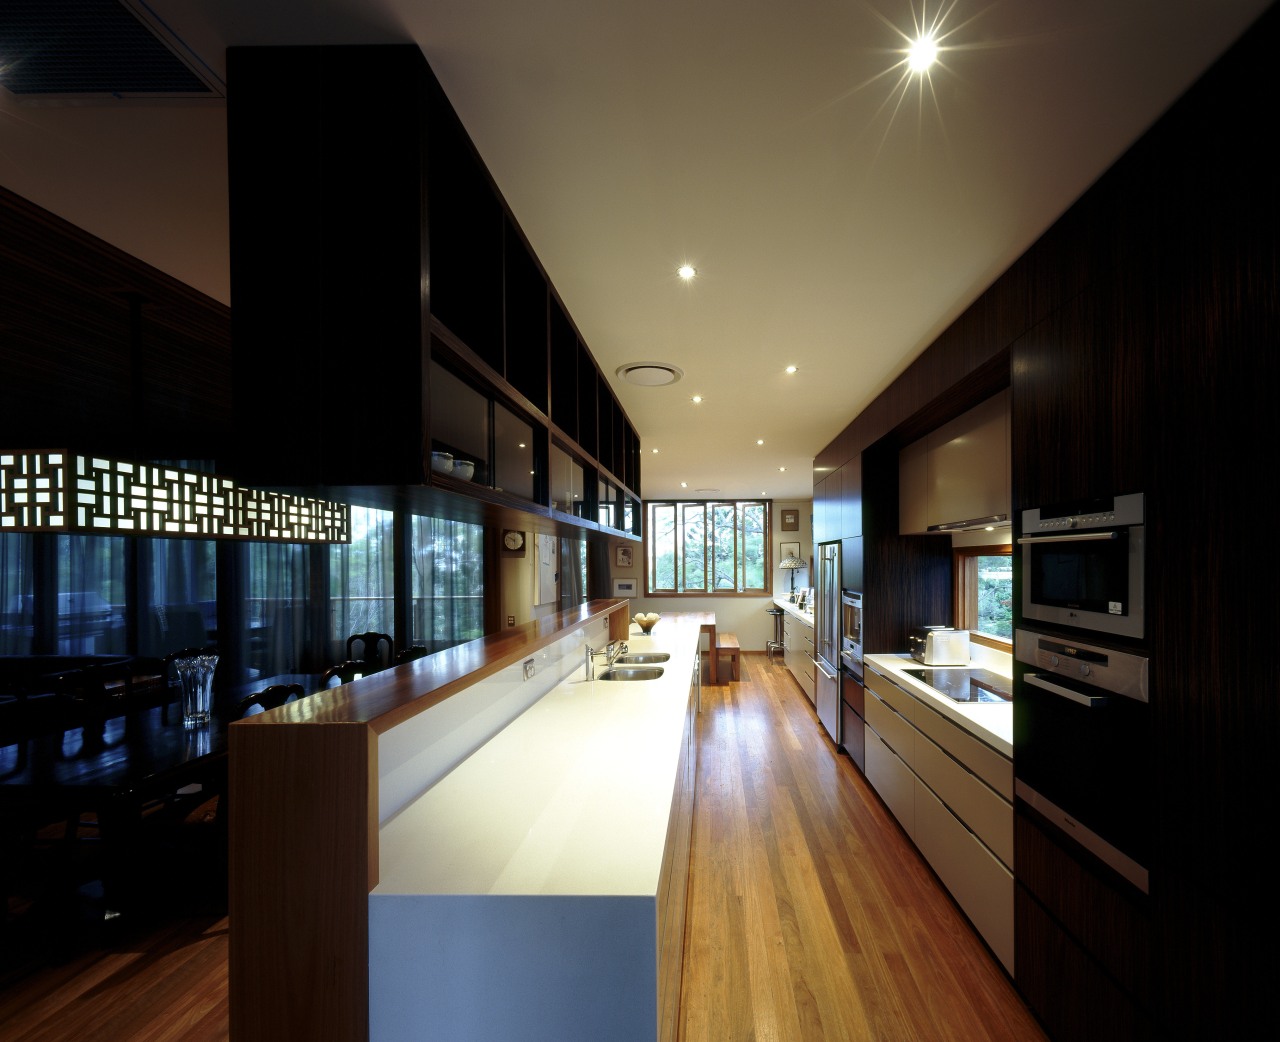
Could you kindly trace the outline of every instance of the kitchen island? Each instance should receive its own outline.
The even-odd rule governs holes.
[[[380,830],[381,879],[370,895],[370,1038],[377,1042],[437,1039],[675,1039],[694,782],[696,701],[691,685],[700,627],[667,619],[647,638],[633,625],[629,651],[669,653],[660,679],[619,682],[589,678],[581,668],[385,825]]]
[[[380,672],[234,723],[229,729],[230,1038],[235,1042],[273,1042],[280,1038],[306,1038],[310,1042],[357,1042],[369,1036],[369,900],[380,879],[380,829],[581,668],[587,645],[597,648],[628,635],[630,601],[596,600]],[[667,792],[668,805],[676,785],[673,777]]]

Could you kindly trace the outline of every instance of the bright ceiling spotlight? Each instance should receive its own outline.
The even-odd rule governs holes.
[[[785,372],[790,375],[794,374],[798,371],[798,367],[794,365],[786,366]]]
[[[677,270],[677,275],[682,279],[686,281],[692,280],[696,276],[697,272],[695,267],[687,263],[681,265]]]
[[[908,49],[908,67],[912,72],[921,73],[925,72],[936,62],[938,55],[938,46],[934,38],[930,33],[919,37],[911,43]]]

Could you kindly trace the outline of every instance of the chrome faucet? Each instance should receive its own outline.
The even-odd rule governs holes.
[[[586,657],[585,679],[594,681],[596,679],[594,661],[597,656],[602,654],[606,655],[606,668],[611,667],[619,654],[626,653],[629,649],[625,641],[611,640],[603,651],[598,651],[587,644],[585,651]]]

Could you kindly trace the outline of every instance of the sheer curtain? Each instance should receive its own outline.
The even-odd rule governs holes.
[[[394,514],[390,511],[351,506],[351,543],[334,545],[329,548],[329,625],[330,657],[337,661],[344,657],[346,638],[355,633],[376,632],[393,635],[394,617]]]
[[[0,533],[0,655],[26,655],[32,653],[35,620],[33,556],[33,537],[27,533]]]
[[[57,542],[58,639],[56,648],[60,654],[117,654],[126,652],[126,559],[125,536],[58,535]]]
[[[141,595],[139,638],[141,654],[158,657],[186,648],[203,646],[216,637],[217,616],[216,547],[212,540],[142,538],[137,540]]]
[[[412,642],[436,651],[483,636],[484,567],[483,528],[479,525],[420,516],[411,518],[412,578]]]
[[[302,545],[252,542],[248,544],[247,595],[243,616],[250,678],[257,679],[287,673],[301,672],[308,635],[307,624],[307,601],[309,589],[309,570],[308,547]]]

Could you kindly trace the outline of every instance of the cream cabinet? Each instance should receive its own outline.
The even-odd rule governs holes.
[[[816,692],[813,638],[814,630],[813,625],[788,613],[784,618],[785,663],[805,693],[811,703],[815,702]]]
[[[900,451],[899,458],[899,521],[901,534],[924,533],[933,528],[1002,515],[1007,518],[1010,510],[1010,448],[1008,391],[1001,392]]]
[[[1012,761],[930,707],[925,701],[868,665],[866,672],[866,777],[1002,963],[1013,973],[1013,858]]]

